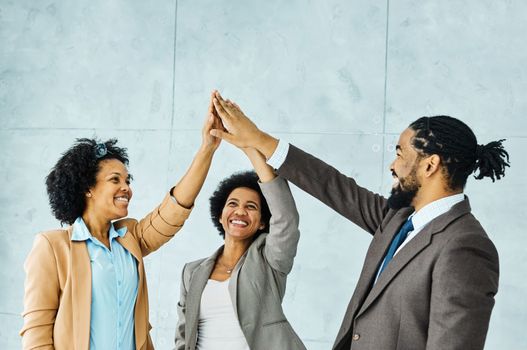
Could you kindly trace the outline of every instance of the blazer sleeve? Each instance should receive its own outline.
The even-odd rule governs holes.
[[[177,304],[177,309],[178,321],[176,329],[175,342],[175,346],[174,350],[184,350],[186,343],[185,334],[186,318],[186,304],[187,286],[189,278],[186,276],[187,264],[183,268],[181,276],[180,298]]]
[[[374,234],[389,210],[386,198],[357,185],[355,180],[342,174],[336,169],[317,158],[290,144],[286,159],[278,170],[278,174],[321,201],[368,232]]]
[[[160,204],[151,212],[142,219],[138,221],[134,219],[123,219],[115,223],[116,228],[127,226],[128,231],[135,237],[140,247],[143,256],[146,256],[159,248],[168,241],[179,231],[190,214],[191,210],[183,207],[177,203],[175,199],[168,193]]]
[[[432,289],[430,318],[426,350],[452,349],[451,350],[483,349],[488,328],[491,312],[495,302],[494,297],[498,290],[499,268],[498,254],[490,239],[481,235],[468,235],[450,241],[444,248],[437,262],[432,275]]]
[[[287,275],[292,269],[294,257],[296,256],[300,233],[298,228],[299,224],[299,217],[294,200],[286,180],[278,176],[270,182],[264,183],[259,183],[268,204],[271,214],[269,231],[264,248],[264,254],[267,261],[272,268]]]
[[[22,339],[22,345],[23,349],[54,349],[53,330],[56,316],[59,305],[60,287],[58,275],[56,258],[51,245],[47,238],[42,233],[36,236],[32,249],[27,258],[24,265],[26,276],[25,281],[24,296],[23,327],[20,332]]]

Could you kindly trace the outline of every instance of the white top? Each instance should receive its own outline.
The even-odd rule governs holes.
[[[199,313],[198,328],[197,350],[250,350],[241,328],[233,307],[231,297],[228,290],[229,280],[219,281],[209,279],[204,289],[202,294]]]

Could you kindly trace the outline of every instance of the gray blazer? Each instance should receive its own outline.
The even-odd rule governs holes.
[[[269,233],[263,233],[254,241],[236,265],[229,282],[229,290],[237,317],[249,346],[253,350],[286,349],[290,350],[305,349],[305,347],[285,317],[281,304],[285,293],[287,275],[291,271],[299,240],[298,217],[296,206],[287,183],[283,178],[277,177],[272,182],[259,184],[271,210],[270,228]],[[222,251],[222,246],[211,257],[188,263],[183,267],[180,300],[177,307],[179,320],[177,325],[175,342],[177,350],[196,349],[199,312],[202,293],[214,266],[216,258]]]
[[[376,272],[393,237],[414,209],[408,208],[397,210],[388,209],[386,198],[358,186],[353,179],[345,176],[329,165],[291,145],[286,160],[278,170],[279,174],[326,204],[368,232],[373,235],[355,291],[347,309],[333,349],[373,350],[450,349],[483,349],[490,317],[498,287],[499,267],[497,251],[480,224],[471,213],[468,198],[433,220],[416,236],[403,247],[393,259],[372,287]]]

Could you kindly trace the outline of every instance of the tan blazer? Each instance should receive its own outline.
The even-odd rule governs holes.
[[[85,242],[71,241],[72,227],[64,229],[50,231],[38,234],[24,265],[26,273],[23,317],[24,325],[20,332],[24,349],[89,350],[91,290],[91,275],[89,254]],[[139,276],[137,297],[135,305],[135,341],[137,350],[154,349],[149,334],[150,327],[147,285],[144,268],[143,257],[156,250],[173,237],[176,232],[180,229],[191,211],[180,206],[168,194],[159,206],[141,220],[129,219],[122,219],[114,223],[116,229],[126,226],[129,231],[122,237],[117,238],[118,242],[136,258]]]
[[[471,213],[468,198],[452,207],[449,211],[432,220],[410,241],[400,250],[374,284],[376,273],[394,236],[412,212],[413,208],[389,209],[385,198],[357,185],[355,181],[318,159],[291,145],[285,161],[278,170],[279,174],[326,204],[372,235],[372,240],[364,261],[364,265],[334,345],[333,350],[425,350],[479,350],[483,349],[495,296],[498,289],[499,269],[498,252],[478,221]]]

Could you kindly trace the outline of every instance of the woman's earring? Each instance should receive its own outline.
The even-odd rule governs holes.
[[[86,195],[88,197],[92,197],[92,195],[89,191]]]

